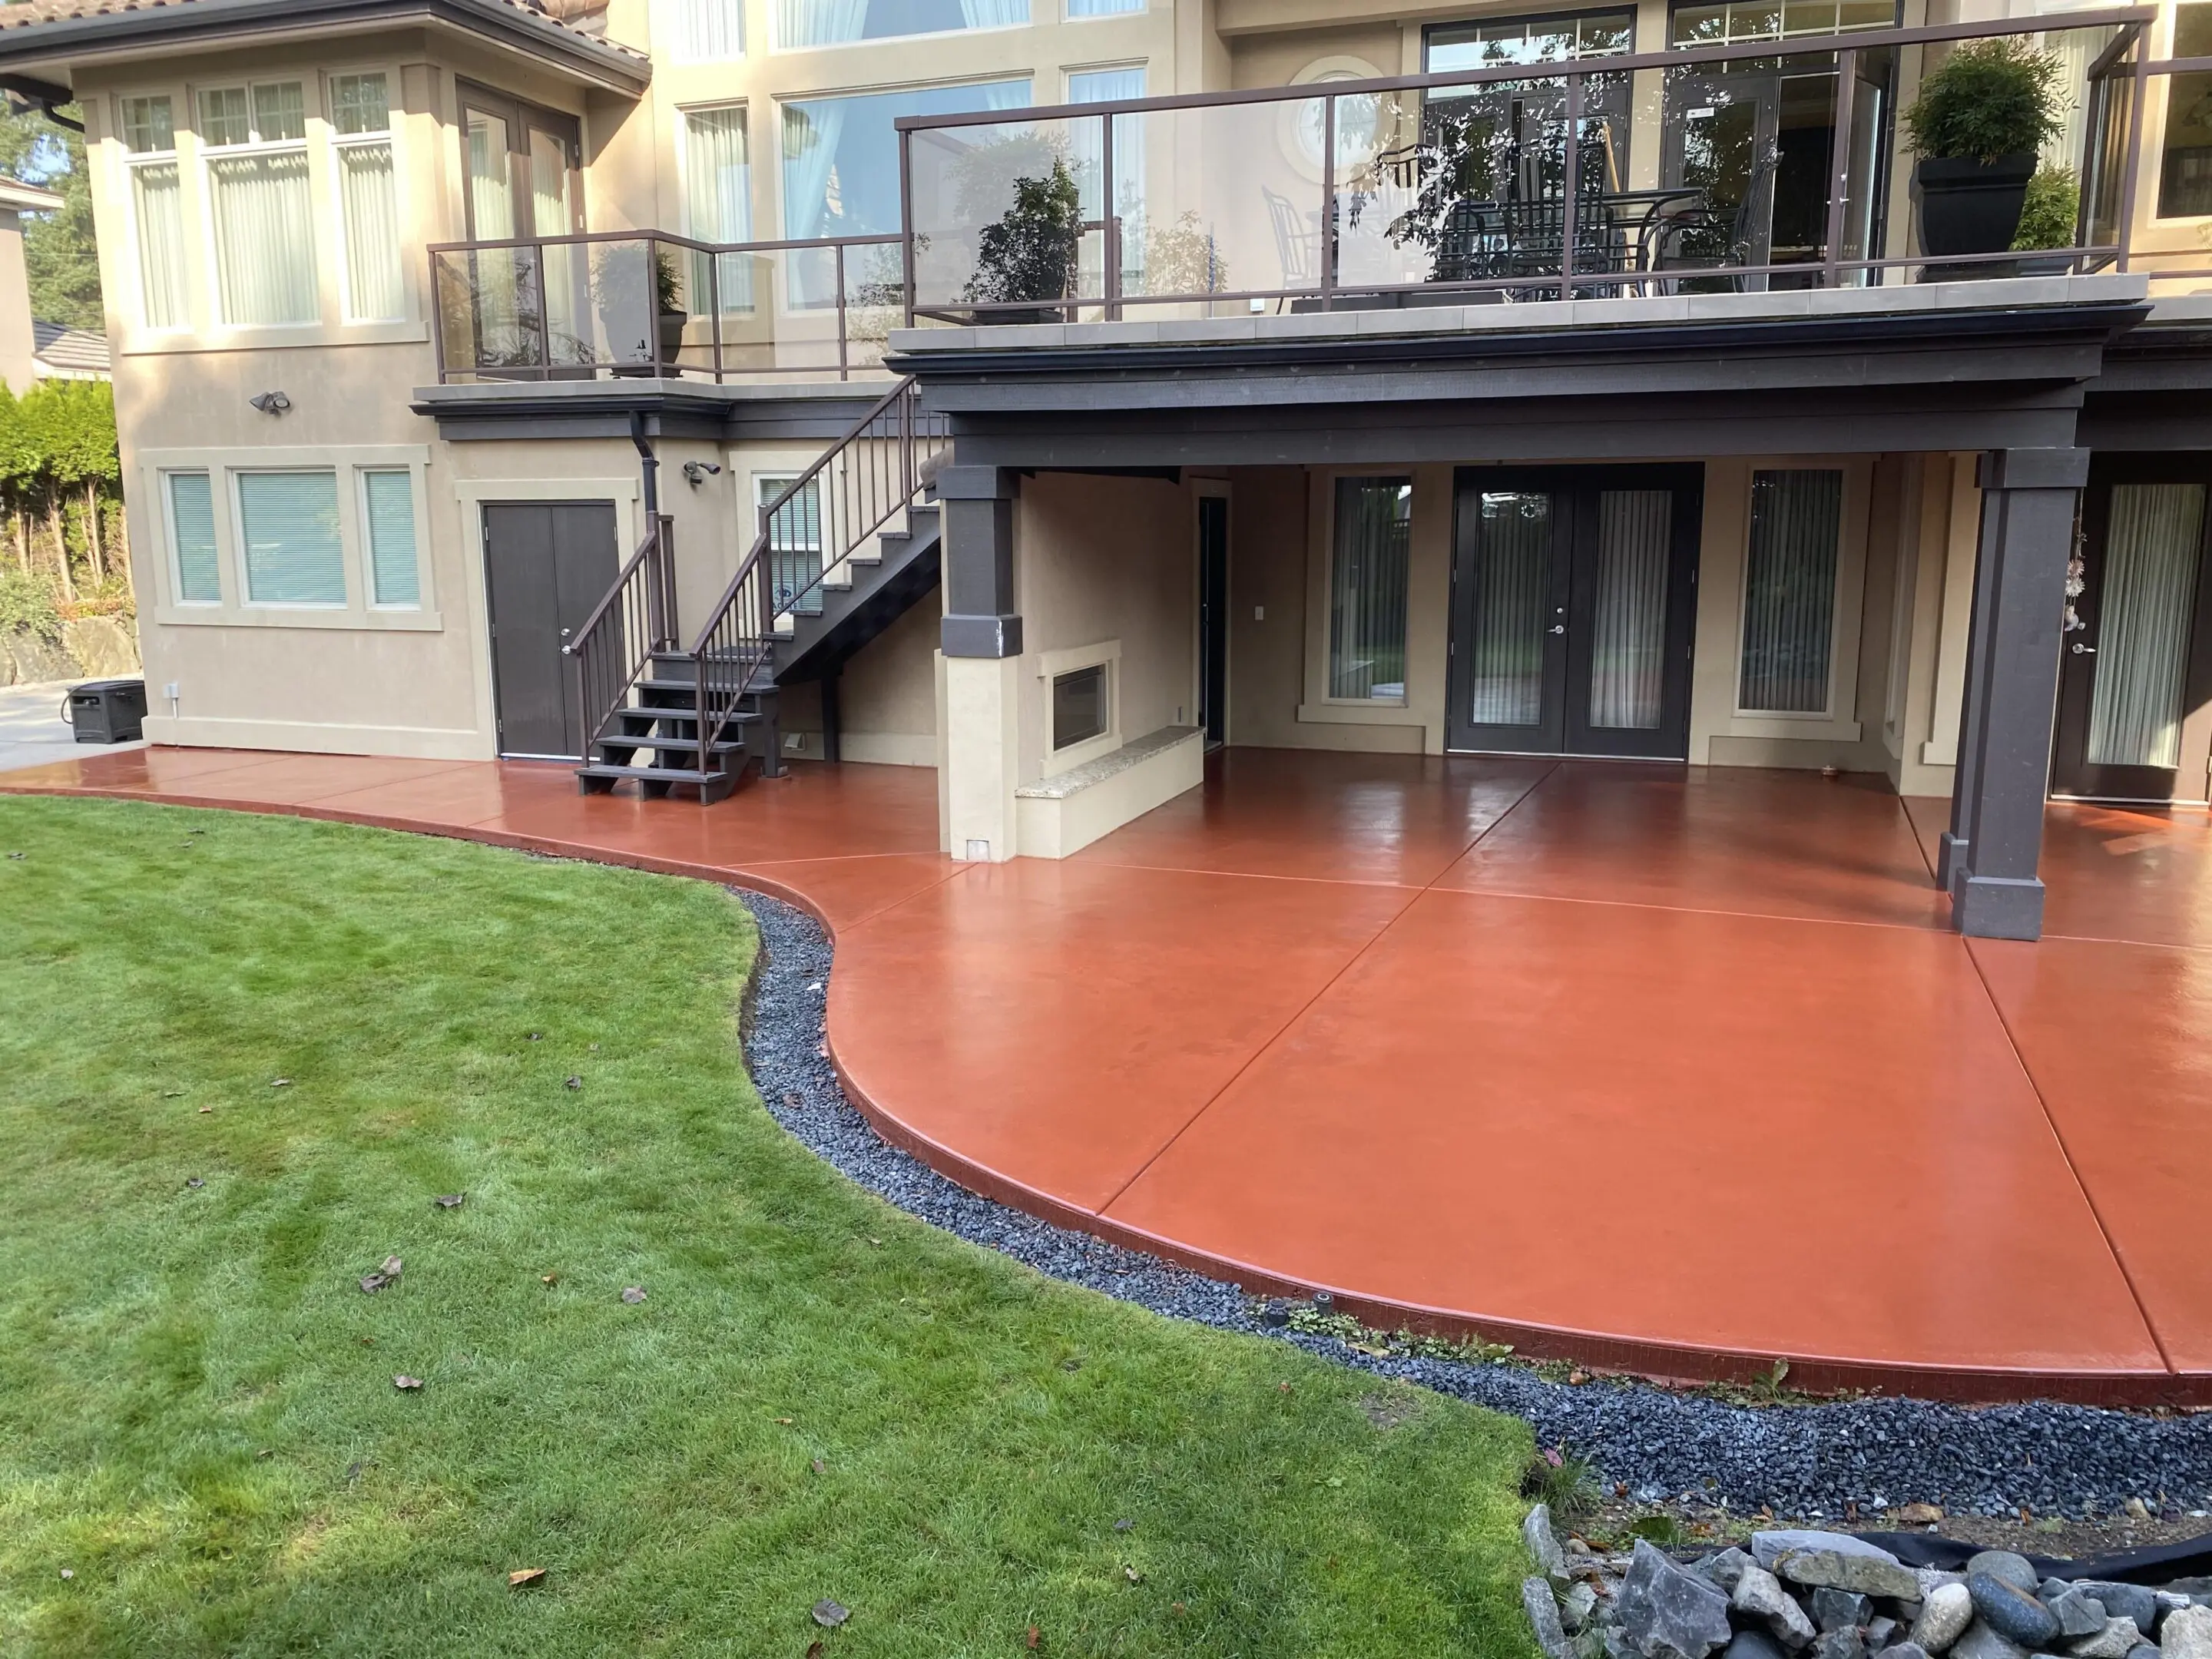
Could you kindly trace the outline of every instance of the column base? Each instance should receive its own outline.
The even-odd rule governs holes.
[[[1987,878],[1965,873],[1954,896],[1954,924],[1964,936],[2034,941],[2041,937],[2045,889],[2039,878]]]
[[[1969,842],[1947,830],[1940,833],[1935,872],[1936,884],[1943,891],[1955,895],[1960,883],[1965,875]]]

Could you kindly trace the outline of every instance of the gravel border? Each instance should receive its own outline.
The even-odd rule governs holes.
[[[1541,1445],[1564,1445],[1647,1503],[1680,1498],[1810,1520],[1924,1501],[1961,1513],[2009,1516],[2023,1505],[2040,1515],[2112,1512],[2131,1497],[2212,1510],[2212,1413],[2166,1416],[2045,1403],[1972,1408],[1893,1397],[1818,1405],[1753,1407],[1612,1378],[1573,1386],[1547,1381],[1524,1365],[1362,1354],[1334,1340],[1264,1325],[1237,1287],[1053,1224],[969,1192],[880,1138],[845,1097],[823,1046],[832,946],[805,913],[754,891],[732,889],[757,921],[763,945],[750,993],[744,1048],[752,1078],[771,1115],[793,1137],[854,1182],[931,1224],[1050,1275],[1174,1318],[1289,1342],[1335,1363],[1402,1380],[1524,1419]]]

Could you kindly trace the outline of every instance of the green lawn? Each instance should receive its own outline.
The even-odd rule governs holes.
[[[156,1655],[700,1653],[915,1656],[1024,1653],[1032,1625],[1045,1654],[1456,1655],[1524,1659],[1514,1486],[1530,1446],[1521,1425],[1426,1395],[1396,1427],[1370,1421],[1382,1384],[1273,1344],[1182,1326],[1060,1285],[925,1228],[854,1188],[780,1133],[743,1076],[735,1012],[755,934],[740,905],[706,885],[340,826],[112,802],[1,799],[0,876],[0,1653]],[[403,1277],[372,1296],[357,1281],[396,1252]],[[834,1632],[808,1616],[823,1596],[854,1610]]]

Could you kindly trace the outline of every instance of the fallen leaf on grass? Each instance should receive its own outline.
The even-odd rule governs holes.
[[[1144,1581],[1144,1575],[1133,1566],[1125,1565],[1123,1571],[1127,1581],[1133,1585],[1141,1584]]]
[[[198,1109],[199,1115],[208,1115],[212,1113],[214,1109],[212,1106],[203,1106]]]
[[[60,1570],[60,1577],[64,1580],[72,1580],[75,1576],[73,1569],[64,1567]]]
[[[550,1273],[541,1275],[541,1282],[547,1286],[551,1286],[557,1284],[559,1278],[558,1273]]]
[[[368,1465],[366,1460],[358,1460],[349,1464],[344,1473],[344,1479],[349,1484],[356,1481]]]
[[[432,1200],[434,1206],[441,1208],[449,1209],[459,1207],[464,1203],[465,1196],[464,1193],[435,1195]]]
[[[1133,1519],[1121,1518],[1114,1522],[1114,1530],[1117,1532],[1127,1532],[1133,1529],[1135,1524]]]
[[[195,1189],[203,1188],[205,1184],[204,1179],[196,1176],[187,1178],[185,1184],[187,1188]]]
[[[811,1467],[814,1473],[818,1475],[826,1474],[826,1462],[823,1458],[816,1457],[811,1460]]]
[[[1038,1626],[1032,1625],[1027,1628],[1024,1644],[1025,1648],[1031,1650],[1038,1649],[1041,1640],[1041,1632]]]
[[[826,1628],[835,1628],[842,1625],[851,1615],[847,1607],[832,1599],[823,1598],[817,1602],[811,1610],[811,1617],[817,1625]]]
[[[507,1581],[511,1588],[517,1588],[538,1583],[545,1577],[547,1570],[542,1567],[515,1569],[508,1574]]]
[[[583,1085],[583,1081],[580,1075],[572,1075],[565,1079],[564,1087],[571,1091],[580,1091]]]
[[[362,1291],[368,1294],[373,1294],[386,1287],[392,1281],[389,1276],[381,1273],[373,1273],[361,1278],[359,1282]]]
[[[527,1033],[527,1041],[537,1042],[543,1040],[543,1033],[536,1031]]]
[[[280,1088],[292,1086],[292,1079],[286,1078],[279,1078],[272,1080],[270,1086],[273,1088]]]
[[[393,1255],[386,1257],[380,1265],[380,1271],[389,1277],[395,1278],[399,1276],[403,1269],[403,1261],[398,1255]]]
[[[818,1639],[810,1643],[805,1653],[804,1659],[822,1659],[826,1651],[825,1644]]]
[[[1930,1504],[1916,1502],[1905,1504],[1895,1513],[1898,1522],[1909,1525],[1934,1525],[1944,1519],[1944,1511],[1940,1506]]]
[[[396,1389],[403,1391],[419,1390],[423,1387],[422,1380],[404,1374],[398,1374],[393,1376],[393,1383]]]
[[[258,1461],[264,1461],[272,1458],[274,1455],[273,1449],[265,1448],[256,1450],[255,1456]]]
[[[626,1304],[635,1304],[643,1303],[647,1298],[647,1294],[642,1287],[634,1285],[624,1288],[621,1292],[621,1300]]]
[[[789,1426],[793,1425],[795,1419],[789,1417],[779,1417],[772,1419],[777,1425]]]

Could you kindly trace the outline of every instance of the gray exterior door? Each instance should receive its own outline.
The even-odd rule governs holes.
[[[615,506],[611,501],[489,503],[483,506],[484,550],[499,753],[507,757],[580,759],[584,741],[571,662],[561,653],[612,585],[619,565]]]

